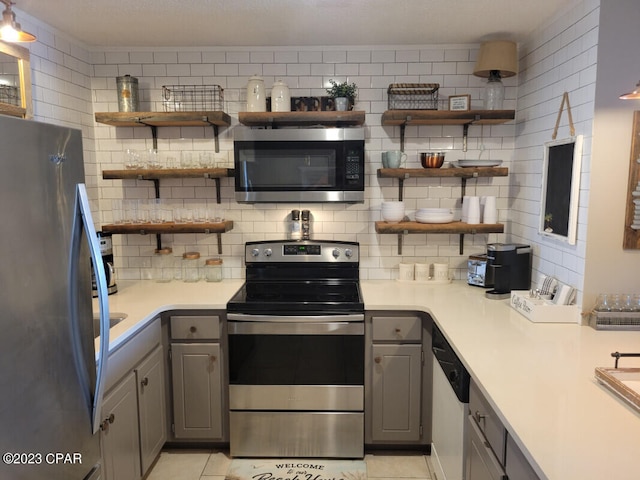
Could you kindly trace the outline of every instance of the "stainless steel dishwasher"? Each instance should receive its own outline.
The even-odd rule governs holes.
[[[467,424],[467,419],[469,412],[469,395],[470,375],[438,327],[433,323],[432,350],[434,356],[433,367],[432,447],[431,452],[433,466],[438,479],[453,480],[465,480],[465,465],[468,429]]]

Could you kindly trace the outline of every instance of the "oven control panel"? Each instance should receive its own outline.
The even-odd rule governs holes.
[[[316,241],[308,240],[298,241],[294,240],[290,241],[269,241],[247,242],[245,246],[245,263],[290,262],[301,263],[314,262],[344,262],[359,263],[359,244],[355,242],[323,241]]]

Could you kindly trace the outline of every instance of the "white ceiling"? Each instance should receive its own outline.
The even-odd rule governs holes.
[[[25,12],[83,42],[88,46],[104,47],[181,46],[259,46],[406,45],[476,43],[489,38],[501,38],[519,41],[558,11],[572,4],[576,0],[54,0],[16,0],[15,10]]]

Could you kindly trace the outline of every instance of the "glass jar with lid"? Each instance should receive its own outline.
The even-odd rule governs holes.
[[[222,268],[223,260],[220,258],[211,258],[206,260],[205,265],[205,278],[207,282],[218,282],[222,281],[223,277],[223,273]]]
[[[156,249],[152,264],[153,270],[153,276],[156,282],[164,283],[169,282],[173,279],[174,273],[174,260],[172,248],[167,247],[160,249]]]
[[[199,252],[184,252],[182,260],[182,276],[184,282],[197,282],[200,278],[198,265],[200,261],[200,256]]]

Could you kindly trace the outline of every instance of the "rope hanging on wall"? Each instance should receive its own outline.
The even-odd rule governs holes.
[[[561,103],[552,137],[553,141],[556,139],[561,117],[565,104],[567,109],[569,123],[570,133],[571,137],[575,136],[575,128],[573,122],[571,109],[570,105],[568,92],[564,92]]]

